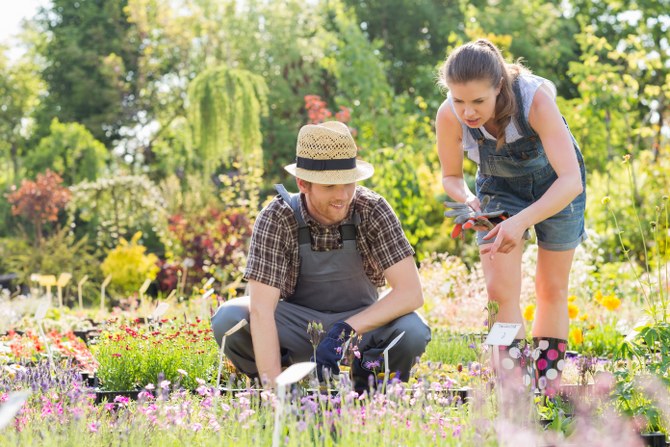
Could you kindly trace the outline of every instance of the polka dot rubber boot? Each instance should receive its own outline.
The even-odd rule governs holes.
[[[538,390],[544,395],[548,397],[553,397],[558,393],[560,384],[561,376],[565,363],[564,359],[567,348],[567,340],[547,337],[533,337],[534,349],[532,355],[535,362],[535,383]]]
[[[532,365],[529,359],[526,340],[520,339],[515,339],[510,346],[498,346],[499,354],[499,366],[496,368],[498,376],[504,381],[513,383],[520,388],[530,386],[532,377]]]

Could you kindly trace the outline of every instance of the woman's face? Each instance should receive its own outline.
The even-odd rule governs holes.
[[[465,83],[448,84],[455,110],[460,119],[471,128],[476,128],[484,126],[488,121],[494,118],[495,112],[496,99],[500,91],[500,86],[492,86],[488,80],[473,80]]]

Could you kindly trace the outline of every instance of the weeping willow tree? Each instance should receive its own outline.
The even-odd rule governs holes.
[[[191,83],[188,90],[189,107],[188,112],[193,131],[196,155],[205,174],[209,176],[221,168],[228,170],[237,168],[244,172],[262,176],[262,135],[260,129],[260,120],[267,112],[267,85],[262,77],[245,70],[216,67],[205,71],[196,77]]]

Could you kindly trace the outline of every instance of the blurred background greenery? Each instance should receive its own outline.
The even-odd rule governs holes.
[[[311,1],[155,0],[54,0],[24,24],[20,39],[25,51],[15,58],[5,44],[0,54],[0,273],[18,273],[16,284],[28,284],[31,273],[57,274],[65,270],[75,275],[65,294],[73,300],[77,279],[88,274],[90,291],[96,290],[106,274],[100,267],[113,251],[131,242],[147,248],[130,252],[138,266],[155,259],[158,269],[145,268],[155,293],[166,293],[176,287],[196,291],[206,278],[214,277],[222,289],[239,284],[253,219],[278,181],[296,189],[282,167],[294,160],[296,132],[306,123],[334,119],[347,122],[355,134],[362,158],[375,164],[377,174],[364,184],[385,195],[398,214],[420,261],[436,251],[459,255],[469,267],[477,260],[473,241],[452,240],[442,212],[442,193],[434,134],[434,116],[445,95],[435,84],[437,69],[452,47],[485,36],[501,47],[510,61],[520,58],[532,71],[557,83],[560,107],[583,151],[589,173],[587,225],[604,257],[600,272],[605,282],[608,263],[623,261],[627,253],[643,267],[651,253],[667,253],[667,246],[641,234],[635,211],[667,232],[658,211],[668,190],[669,154],[670,57],[668,1],[567,0],[560,2],[533,0],[315,0]],[[618,230],[602,202],[606,196],[619,220]],[[632,179],[621,162],[624,154],[632,154]],[[472,182],[476,167],[467,163],[466,176]],[[621,250],[620,234],[631,251]]]

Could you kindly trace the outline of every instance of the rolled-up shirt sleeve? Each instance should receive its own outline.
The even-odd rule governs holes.
[[[253,229],[244,277],[245,280],[253,280],[280,289],[283,296],[286,290],[287,282],[290,282],[292,262],[297,262],[290,244],[295,238],[293,234],[296,223],[290,221],[291,214],[282,209],[278,202],[274,202],[259,213]]]

